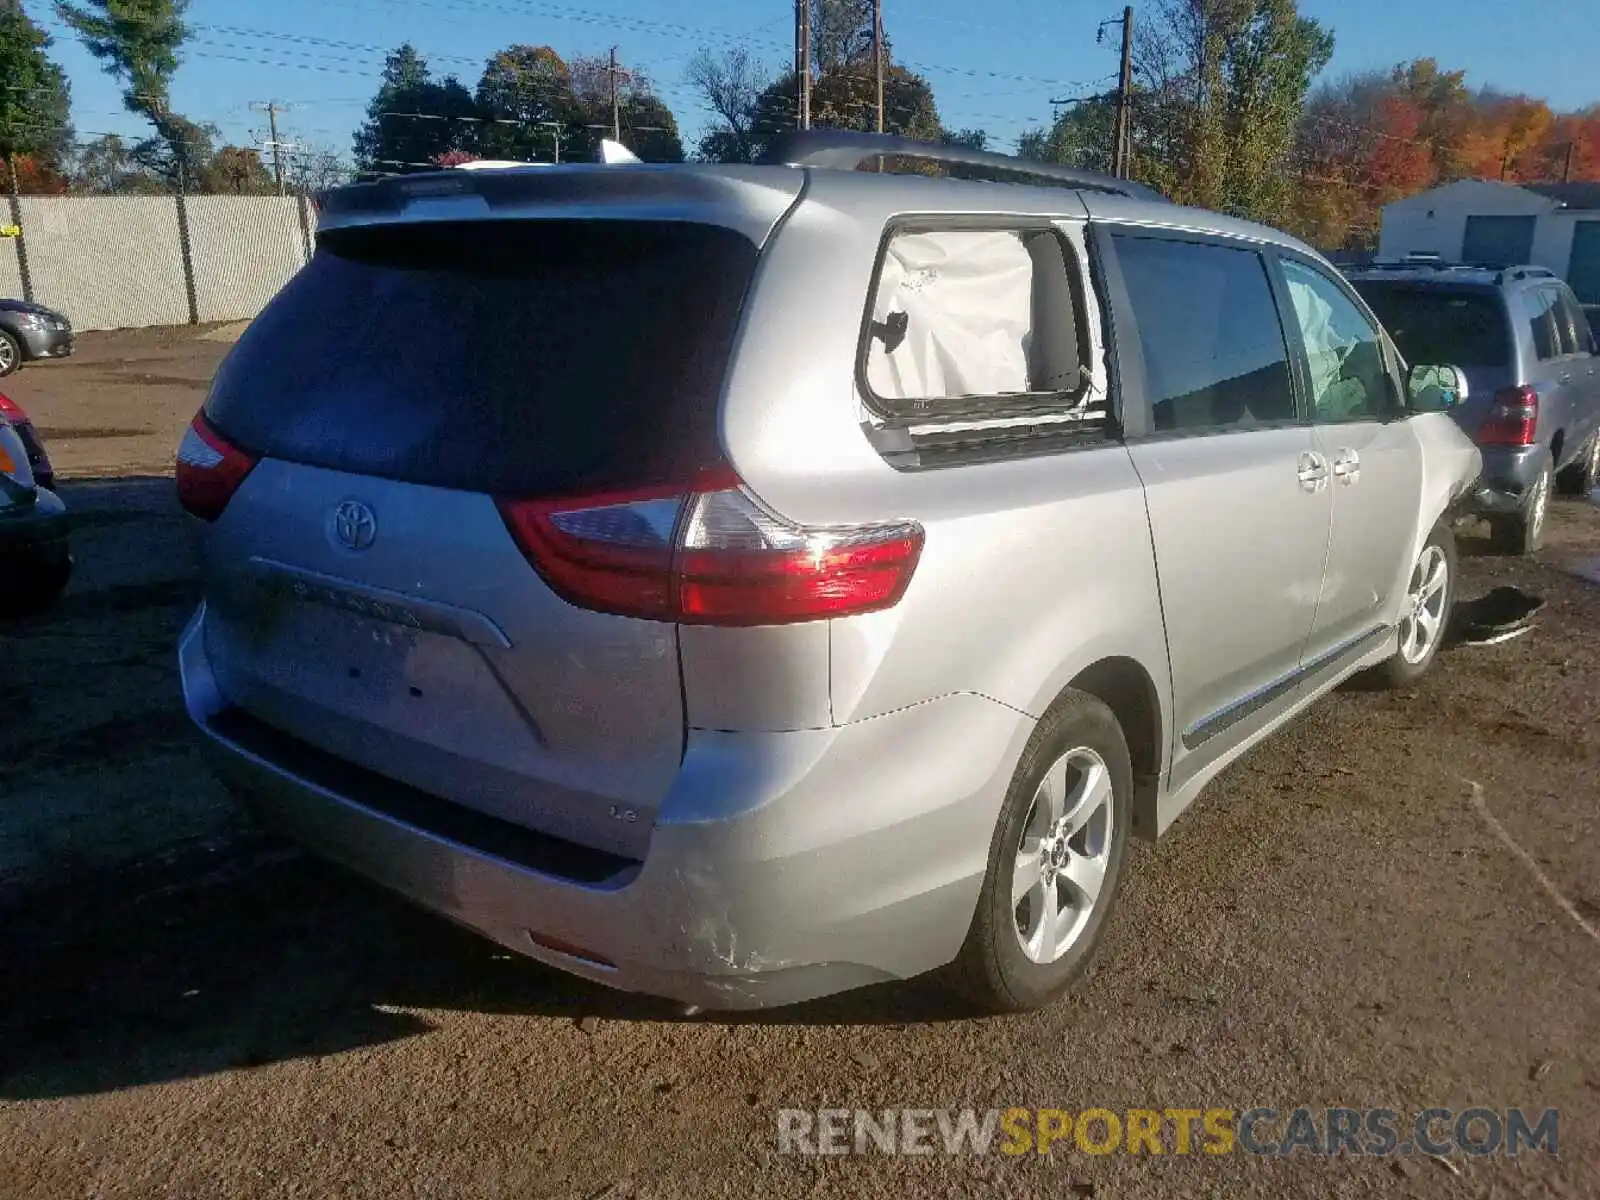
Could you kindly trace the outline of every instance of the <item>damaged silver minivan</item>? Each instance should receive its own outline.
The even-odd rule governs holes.
[[[224,364],[177,457],[180,499],[204,525],[204,599],[180,642],[184,697],[217,771],[259,815],[323,854],[528,956],[606,985],[710,1007],[771,1006],[944,968],[988,1009],[1028,1008],[1059,996],[1093,953],[1113,908],[1128,838],[1159,836],[1220,769],[1354,672],[1409,684],[1433,662],[1455,597],[1455,553],[1445,517],[1478,476],[1479,453],[1445,413],[1465,384],[1449,363],[1406,367],[1366,308],[1322,257],[1274,230],[1176,206],[1127,181],[954,148],[828,131],[794,136],[762,166],[592,165],[424,174],[337,189],[322,202],[315,256],[254,321]],[[884,156],[928,161],[934,174],[864,171]],[[953,167],[1023,182],[939,177]]]

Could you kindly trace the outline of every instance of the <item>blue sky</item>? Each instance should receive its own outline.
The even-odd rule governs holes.
[[[227,140],[246,145],[265,133],[264,118],[249,103],[273,99],[292,106],[279,129],[289,137],[348,153],[350,137],[376,84],[386,50],[408,39],[427,55],[437,73],[457,73],[471,87],[487,54],[513,42],[549,43],[564,55],[601,54],[615,44],[624,63],[642,68],[675,111],[689,143],[708,118],[682,76],[697,48],[742,42],[775,66],[788,60],[792,44],[792,0],[272,0],[193,0],[188,16],[194,33],[173,88],[175,106],[188,117],[218,124]],[[913,65],[931,81],[946,126],[987,128],[1002,149],[1049,115],[1049,99],[1108,86],[1117,67],[1113,31],[1097,46],[1094,26],[1121,13],[1121,0],[885,0],[885,22],[898,59]],[[1338,75],[1427,55],[1469,72],[1469,83],[1542,96],[1562,110],[1600,101],[1600,20],[1575,20],[1555,38],[1549,19],[1527,19],[1536,6],[1483,0],[1302,0],[1301,10],[1335,29],[1337,48],[1329,74]],[[94,64],[42,0],[24,0],[24,7],[57,38],[52,51],[72,79],[74,120],[83,137],[104,131],[143,136],[149,128],[122,111],[117,84]],[[1148,0],[1135,13],[1155,12]]]

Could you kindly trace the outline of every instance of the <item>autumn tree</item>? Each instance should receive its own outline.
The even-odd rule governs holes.
[[[600,141],[620,132],[620,142],[642,160],[658,162],[682,162],[685,156],[676,118],[668,106],[657,96],[647,75],[642,70],[599,57],[579,57],[572,60],[572,71],[574,156],[592,160],[598,158]],[[612,106],[613,87],[617,102],[614,122]]]

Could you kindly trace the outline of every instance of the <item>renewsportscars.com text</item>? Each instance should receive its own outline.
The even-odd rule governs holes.
[[[1157,1155],[1372,1155],[1516,1155],[1529,1151],[1558,1154],[1559,1110],[1549,1109],[1530,1115],[1519,1109],[1429,1107],[1409,1116],[1389,1108],[1199,1109],[1015,1109],[784,1109],[777,1112],[778,1150],[783,1154],[1040,1155],[1059,1153]]]

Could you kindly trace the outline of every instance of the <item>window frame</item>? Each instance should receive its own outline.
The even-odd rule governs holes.
[[[854,370],[856,391],[869,412],[890,427],[937,425],[943,422],[979,422],[1061,416],[1078,408],[1089,386],[1074,392],[1043,392],[893,400],[876,394],[868,377],[874,311],[889,248],[896,236],[939,232],[1048,233],[1060,243],[1073,299],[1074,323],[1080,361],[1087,366],[1093,361],[1095,347],[1088,320],[1087,289],[1094,286],[1091,265],[1058,226],[1067,216],[942,212],[898,215],[886,221],[878,240],[858,331]],[[1106,410],[1112,426],[1116,426],[1118,407],[1114,377],[1108,373]],[[1103,326],[1108,325],[1104,298],[1099,296]],[[1092,259],[1095,250],[1086,226],[1085,239]]]
[[[1571,335],[1573,348],[1565,357],[1588,357],[1594,354],[1594,336],[1593,329],[1570,287],[1563,282],[1556,288],[1557,298],[1556,311],[1560,314],[1559,323],[1562,331]]]
[[[1133,443],[1245,435],[1310,425],[1305,373],[1298,366],[1291,338],[1298,330],[1291,331],[1286,320],[1294,314],[1286,309],[1289,299],[1274,256],[1278,247],[1268,241],[1218,232],[1117,221],[1091,221],[1093,244],[1100,259],[1108,298],[1108,352],[1119,391],[1124,440]],[[1165,430],[1156,428],[1138,316],[1134,308],[1116,248],[1116,238],[1162,241],[1253,253],[1260,262],[1278,320],[1294,413],[1292,417],[1244,426]]]
[[[1367,423],[1388,424],[1415,415],[1407,406],[1404,382],[1404,360],[1385,327],[1354,286],[1337,271],[1307,255],[1288,248],[1274,246],[1270,257],[1281,292],[1294,367],[1303,396],[1307,423],[1320,426],[1335,426]],[[1284,264],[1290,262],[1322,278],[1349,301],[1375,331],[1390,390],[1390,409],[1388,413],[1345,421],[1326,420],[1318,417],[1315,407],[1308,350],[1289,288]]]
[[[1536,286],[1527,288],[1517,296],[1518,317],[1529,340],[1533,363],[1538,364],[1558,362],[1570,356],[1565,350],[1560,324],[1555,314],[1559,301],[1559,291],[1542,282]],[[1539,348],[1539,339],[1534,325],[1542,315],[1549,315],[1554,351],[1550,356],[1541,355]],[[1540,312],[1534,308],[1543,296],[1551,297],[1551,303]]]

